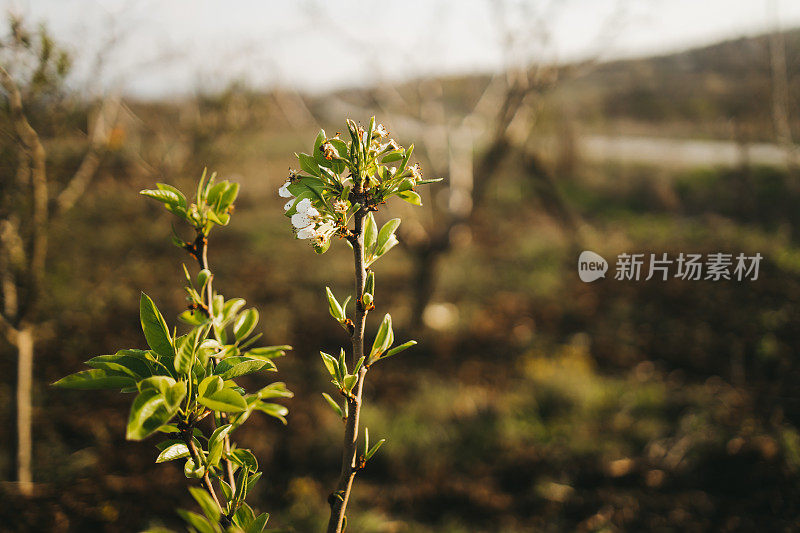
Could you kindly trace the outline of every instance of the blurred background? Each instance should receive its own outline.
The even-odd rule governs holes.
[[[363,417],[372,434],[389,440],[357,480],[347,517],[353,532],[704,531],[800,531],[800,307],[800,161],[795,139],[800,133],[800,7],[790,0],[495,0],[394,2],[173,2],[17,0],[2,3],[2,114],[0,118],[0,270],[3,309],[0,330],[0,531],[138,531],[154,525],[182,527],[174,508],[192,506],[179,465],[155,465],[155,443],[124,441],[130,397],[111,392],[57,391],[48,385],[96,355],[144,345],[136,307],[140,290],[155,298],[170,322],[182,309],[182,251],[170,244],[170,214],[137,194],[159,180],[189,191],[205,167],[243,185],[230,226],[212,233],[209,254],[218,289],[259,308],[266,343],[294,345],[277,374],[293,391],[288,426],[255,415],[236,438],[255,452],[265,473],[250,503],[272,515],[269,526],[300,532],[319,531],[327,520],[326,498],[338,475],[342,427],[319,394],[331,390],[317,350],[334,351],[349,341],[327,312],[323,287],[342,295],[352,287],[350,250],[336,245],[323,257],[294,238],[276,192],[300,151],[308,151],[318,130],[343,131],[346,116],[365,123],[374,114],[401,144],[413,143],[425,176],[445,179],[423,193],[424,208],[389,205],[380,217],[403,216],[399,245],[377,268],[377,310],[367,328],[391,311],[398,339],[417,338],[421,344],[369,373]],[[613,280],[614,260],[619,253],[760,253],[764,259],[756,281]],[[607,279],[581,283],[576,265],[580,250],[594,250],[612,263]],[[28,457],[33,484],[15,482]],[[30,398],[31,440],[17,420],[26,418]],[[254,387],[276,376],[255,376],[245,383]]]

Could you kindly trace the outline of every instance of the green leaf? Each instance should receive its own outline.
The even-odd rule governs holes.
[[[320,173],[319,166],[314,158],[304,153],[300,153],[298,157],[300,164],[302,170],[314,176],[319,176]]]
[[[222,316],[222,323],[228,324],[247,302],[241,298],[233,298],[223,303],[220,311],[215,308],[215,314]]]
[[[338,382],[338,364],[336,359],[332,356],[324,352],[320,352],[321,356],[326,367],[333,380]]]
[[[394,218],[385,223],[378,235],[375,247],[375,257],[380,256],[384,254],[398,242],[394,234],[400,223],[400,218]]]
[[[221,226],[225,226],[229,223],[230,215],[226,213],[217,213],[212,210],[205,212],[208,220],[216,224]]]
[[[354,369],[353,374],[357,375],[359,371],[365,360],[365,356],[361,356],[357,362]]]
[[[331,396],[326,393],[322,393],[322,395],[331,407],[336,413],[340,418],[344,418],[344,414],[341,408],[335,400],[333,400]]]
[[[279,346],[275,346],[252,348],[243,355],[252,358],[270,359],[285,356],[286,351],[293,349],[290,345],[281,345]]]
[[[208,441],[208,447],[209,453],[207,459],[208,464],[212,466],[216,466],[220,459],[223,451],[224,437],[229,434],[233,427],[230,423],[225,425],[221,426],[214,431]]]
[[[255,409],[275,418],[279,419],[285,426],[287,422],[285,417],[288,413],[288,408],[282,405],[271,403],[264,402],[260,402],[255,405]]]
[[[411,340],[396,347],[389,350],[382,358],[387,358],[397,354],[417,344],[417,341]]]
[[[231,501],[233,494],[233,492],[230,485],[223,480],[219,478],[219,484],[225,500],[227,501]]]
[[[227,211],[230,206],[234,203],[238,195],[240,187],[238,183],[230,183],[222,195],[219,201],[219,212],[223,212]]]
[[[410,204],[418,206],[422,206],[421,198],[419,194],[413,191],[402,191],[397,193],[397,196]]]
[[[193,512],[181,509],[178,509],[177,512],[185,521],[199,533],[218,533],[221,529],[215,524],[211,524],[202,516]]]
[[[186,335],[178,340],[177,345],[176,356],[174,360],[174,367],[177,372],[182,375],[188,375],[194,363],[197,349],[204,338],[206,333],[206,328],[202,326],[194,328]]]
[[[329,287],[326,286],[326,294],[328,301],[330,314],[339,322],[344,322],[346,319],[343,309],[333,294]]]
[[[143,379],[152,375],[152,370],[146,361],[146,357],[142,355],[141,357],[135,356],[123,355],[118,353],[114,355],[103,355],[95,357],[86,362],[88,366],[113,372],[128,375],[136,380]]]
[[[165,396],[168,404],[172,408],[178,408],[180,403],[186,395],[187,391],[186,381],[180,381],[171,387],[170,387]]]
[[[386,440],[387,439],[380,439],[365,455],[365,461],[370,460],[380,448]]]
[[[198,387],[198,396],[203,397],[209,396],[216,392],[224,387],[223,379],[217,375],[213,375],[207,377],[201,381]]]
[[[240,314],[237,318],[234,324],[234,334],[237,340],[240,341],[247,337],[253,330],[258,322],[259,314],[255,308],[251,308]]]
[[[172,360],[175,356],[175,352],[171,337],[165,321],[163,317],[152,300],[146,294],[142,293],[140,300],[140,319],[143,331],[148,344],[152,350],[159,354]]]
[[[287,389],[285,383],[281,382],[275,382],[263,388],[256,393],[259,399],[282,398],[290,398],[295,395]]]
[[[135,385],[135,381],[130,377],[125,375],[114,373],[100,369],[93,369],[78,372],[65,377],[53,384],[55,386],[68,389],[88,390],[109,389],[118,389]]]
[[[310,198],[315,201],[318,200],[327,206],[328,204],[323,195],[325,190],[329,188],[323,181],[318,178],[310,177],[305,177],[297,180],[290,184],[287,188],[292,194],[298,197],[303,194],[308,193],[312,195]]]
[[[253,520],[246,530],[246,533],[262,533],[266,525],[270,515],[267,513],[262,513]]]
[[[137,396],[132,405],[128,421],[126,437],[130,440],[140,440],[148,436],[165,424],[176,414],[178,407],[170,405],[164,395],[153,389],[146,389]]]
[[[210,522],[214,523],[218,523],[221,515],[220,508],[207,491],[196,487],[190,487],[189,490],[192,496],[197,502]]]
[[[240,498],[242,502],[241,506],[236,510],[232,518],[232,523],[240,528],[240,531],[252,523],[255,517],[255,513],[249,505],[243,501],[247,495],[248,487],[244,485],[244,489],[241,494]]]
[[[226,380],[249,374],[260,370],[270,364],[270,370],[278,370],[271,361],[262,359],[252,359],[242,356],[234,356],[222,360],[217,366],[214,373]]]
[[[233,413],[241,412],[247,410],[247,404],[242,395],[230,388],[224,388],[206,396],[198,397],[198,402],[212,410]]]
[[[352,374],[347,374],[344,378],[342,385],[346,392],[351,392],[356,384],[358,375]]]
[[[188,446],[183,443],[176,443],[166,448],[161,452],[156,460],[156,463],[160,463],[183,458],[189,456],[190,452]]]
[[[382,158],[381,163],[385,164],[388,163],[399,161],[403,159],[403,154],[400,150],[395,150],[390,152]]]
[[[181,201],[183,195],[169,190],[156,189],[154,190],[141,190],[139,194],[149,197],[166,204],[185,207],[185,198]]]
[[[374,340],[370,354],[370,361],[373,361],[379,357],[393,343],[393,334],[391,316],[386,314],[380,326],[377,334]]]
[[[232,461],[242,467],[254,472],[258,471],[258,461],[251,451],[243,448],[237,448],[239,449],[232,450],[229,456]]]
[[[364,247],[365,255],[369,255],[372,254],[376,241],[378,233],[377,225],[374,219],[372,212],[367,214],[364,230]]]

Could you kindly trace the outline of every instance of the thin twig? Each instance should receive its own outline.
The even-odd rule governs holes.
[[[196,259],[200,268],[209,270],[208,253],[208,238],[199,231],[197,237],[192,246],[193,250],[191,253]],[[223,439],[223,445],[225,453],[224,461],[229,485],[230,485],[232,492],[236,492],[236,484],[232,462],[227,458],[231,450],[229,434],[226,434]],[[213,312],[213,275],[208,280],[205,293],[203,296],[205,307],[205,311],[212,322],[214,318]],[[228,423],[228,417],[226,413],[220,413],[220,422],[224,425]]]
[[[359,371],[354,393],[346,398],[348,405],[340,476],[335,490],[329,497],[331,512],[327,529],[327,533],[341,533],[344,525],[346,507],[348,502],[354,478],[359,466],[356,461],[359,421],[363,387],[367,366],[363,365]],[[364,355],[364,335],[366,318],[368,311],[363,304],[362,297],[364,293],[366,274],[364,258],[364,220],[368,211],[362,207],[354,216],[354,231],[350,241],[353,247],[355,272],[355,305],[354,328],[351,335],[354,363]]]

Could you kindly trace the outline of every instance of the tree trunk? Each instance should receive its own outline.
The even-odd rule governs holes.
[[[33,492],[32,463],[32,384],[34,336],[33,326],[25,326],[18,331],[16,344],[18,352],[17,385],[17,478],[20,493],[25,496],[30,496]]]

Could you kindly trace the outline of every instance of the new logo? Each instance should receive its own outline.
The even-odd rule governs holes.
[[[578,260],[578,273],[581,280],[588,283],[604,277],[608,269],[608,263],[603,257],[596,253],[588,250],[581,253]]]

